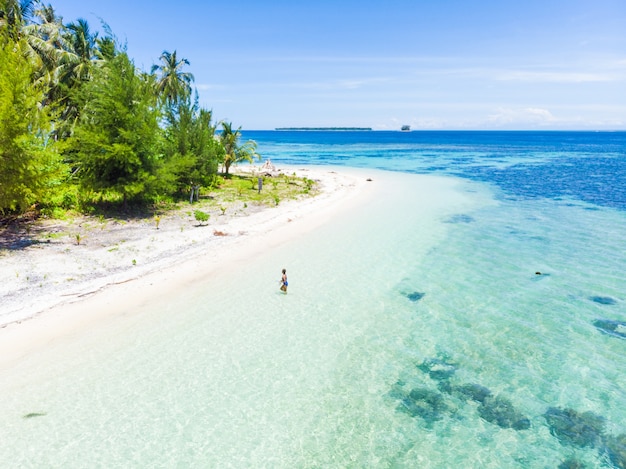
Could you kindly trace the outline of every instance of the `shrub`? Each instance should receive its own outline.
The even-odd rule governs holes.
[[[194,213],[195,218],[199,223],[201,225],[209,220],[210,215],[208,213],[198,210],[197,209]]]

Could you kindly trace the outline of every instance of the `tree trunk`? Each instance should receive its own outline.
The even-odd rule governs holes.
[[[194,196],[194,192],[195,194],[196,201],[199,201],[199,190],[200,186],[198,185],[192,185],[191,188],[190,199],[190,203],[193,203]]]

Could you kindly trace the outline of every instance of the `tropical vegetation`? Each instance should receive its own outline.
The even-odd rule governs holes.
[[[83,18],[67,23],[57,16],[53,7],[38,0],[0,0],[0,216],[19,215],[31,210],[47,216],[68,209],[87,211],[100,205],[126,207],[130,204],[151,204],[162,200],[197,199],[200,188],[211,189],[227,177],[232,164],[258,158],[255,141],[242,141],[241,128],[234,129],[231,122],[215,122],[211,111],[200,106],[197,91],[193,89],[194,77],[187,69],[189,62],[174,51],[164,51],[149,72],[139,70],[106,23],[97,33]]]

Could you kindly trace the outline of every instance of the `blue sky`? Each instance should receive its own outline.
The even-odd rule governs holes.
[[[108,23],[137,65],[147,72],[165,49],[189,60],[202,106],[213,110],[215,120],[226,119],[248,131],[288,126],[353,126],[395,130],[405,123],[417,129],[559,129],[626,130],[626,0],[539,0],[514,1],[446,0],[315,0],[168,1],[154,0],[49,0],[66,23],[84,17],[94,29],[100,29],[100,19]]]

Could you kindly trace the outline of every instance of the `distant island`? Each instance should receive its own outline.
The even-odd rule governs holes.
[[[275,128],[276,131],[372,131],[372,128],[366,127],[283,127],[279,128]]]

